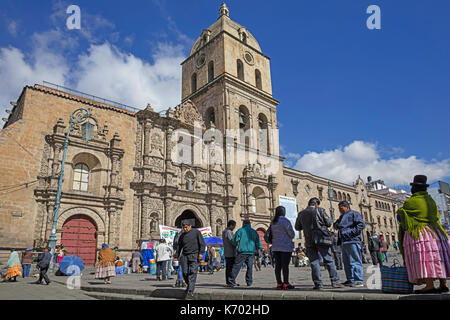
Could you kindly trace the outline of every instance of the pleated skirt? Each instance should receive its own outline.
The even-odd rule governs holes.
[[[416,284],[418,283],[418,279],[444,279],[450,277],[450,237],[446,240],[441,241],[436,233],[431,228],[423,228],[418,239],[413,238],[408,232],[405,232],[403,243],[405,260],[405,264],[408,272],[408,277],[410,282]]]
[[[97,266],[96,271],[95,278],[98,279],[103,279],[109,277],[115,277],[116,275],[116,271],[115,267],[113,263],[109,264],[111,265],[103,266]]]

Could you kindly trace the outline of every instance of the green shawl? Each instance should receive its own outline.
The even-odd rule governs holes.
[[[399,230],[399,248],[402,255],[404,254],[403,249],[403,243],[404,233],[407,232],[415,239],[419,239],[420,233],[425,227],[429,227],[434,230],[441,240],[447,239],[447,235],[445,231],[439,223],[440,216],[436,203],[426,191],[421,191],[413,194],[412,197],[406,200],[402,208],[399,208],[397,212],[401,219]]]

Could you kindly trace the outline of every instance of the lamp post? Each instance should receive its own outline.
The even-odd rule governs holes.
[[[63,154],[60,171],[57,192],[55,203],[51,236],[50,235],[49,241],[49,245],[51,252],[52,257],[49,268],[49,272],[53,272],[54,268],[54,258],[56,243],[56,229],[57,223],[60,204],[61,192],[63,180],[65,163],[70,133],[72,129],[73,124],[79,124],[87,120],[91,116],[88,110],[83,108],[79,108],[72,113],[70,117],[69,123],[69,127],[66,135]],[[86,141],[90,139],[90,134],[85,134]]]
[[[332,200],[333,200],[333,189],[329,180],[328,183],[328,190],[329,194],[330,208],[330,212],[333,223],[334,223],[335,220],[334,211]]]

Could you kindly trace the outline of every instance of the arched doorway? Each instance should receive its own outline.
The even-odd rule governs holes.
[[[193,227],[198,228],[204,227],[201,221],[192,210],[185,210],[175,221],[175,227],[180,228],[181,228],[181,221],[185,219],[190,219],[195,220],[195,224],[193,224]]]
[[[269,245],[265,242],[264,237],[264,233],[265,235],[266,230],[262,228],[259,228],[256,230],[259,236],[261,244],[262,249],[269,251]]]
[[[94,265],[95,263],[97,239],[97,228],[94,221],[86,215],[74,215],[65,221],[61,238],[61,242],[67,251],[67,255],[76,255],[83,259],[85,265]]]

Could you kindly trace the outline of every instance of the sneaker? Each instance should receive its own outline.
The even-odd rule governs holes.
[[[340,283],[335,283],[337,284],[332,284],[332,288],[345,288],[345,285],[344,285]]]
[[[283,290],[283,284],[277,284],[276,290]]]
[[[354,287],[364,287],[364,284],[362,283],[355,283],[351,286]]]
[[[323,287],[319,286],[315,286],[314,285],[313,290],[320,291],[324,290],[323,289]]]
[[[288,283],[284,283],[283,286],[283,290],[290,290],[295,288],[294,286]]]
[[[353,282],[349,281],[347,281],[342,284],[345,286],[352,287],[353,286]]]

